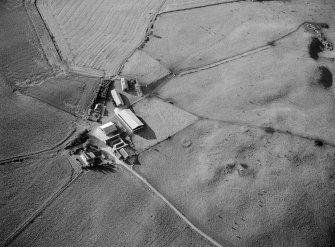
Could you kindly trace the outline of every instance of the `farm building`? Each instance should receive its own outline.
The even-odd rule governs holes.
[[[144,125],[133,112],[129,109],[122,109],[115,108],[114,111],[116,115],[124,126],[126,127],[126,129],[132,133],[142,128],[143,128]]]
[[[124,105],[124,103],[120,94],[114,89],[112,91],[111,89],[111,94],[114,101],[117,107]]]
[[[119,151],[122,156],[125,160],[127,160],[129,156],[130,156],[124,148],[120,148],[122,149],[119,149]]]
[[[83,165],[83,167],[87,167],[93,164],[95,160],[95,155],[91,152],[85,153],[87,152],[82,152],[79,157],[79,158]]]
[[[128,84],[128,82],[126,78],[122,78],[120,79],[121,87],[122,91],[125,91],[129,89]]]
[[[109,122],[105,124],[100,126],[100,129],[107,135],[108,135],[117,131],[117,129],[116,125],[112,122]]]

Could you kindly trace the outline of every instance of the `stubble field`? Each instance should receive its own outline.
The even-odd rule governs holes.
[[[142,1],[105,1],[107,0],[93,1],[88,0],[82,1],[74,0],[68,1],[52,0],[46,1],[37,1],[38,7],[47,24],[52,32],[64,58],[70,66],[88,68],[104,72],[108,75],[116,74],[121,64],[133,51],[141,42],[146,32],[147,25],[148,25],[154,12],[158,10],[162,2],[150,0]]]

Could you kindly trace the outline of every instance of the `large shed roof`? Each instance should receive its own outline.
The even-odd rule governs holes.
[[[135,130],[143,126],[144,125],[133,112],[129,109],[125,109],[121,110],[117,108],[114,109],[116,110],[114,110],[117,116],[123,120],[132,130]]]

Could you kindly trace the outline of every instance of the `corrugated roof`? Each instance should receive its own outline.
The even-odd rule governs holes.
[[[128,124],[130,128],[135,129],[139,127],[143,126],[143,124],[137,117],[130,109],[125,109],[117,111],[117,114]]]
[[[100,126],[100,129],[104,131],[106,135],[107,135],[112,132],[116,131],[117,129],[116,125],[112,122],[109,122],[105,124]]]
[[[117,106],[125,104],[124,103],[122,99],[120,94],[114,89],[112,91],[111,89],[111,94],[113,99],[115,102]]]
[[[116,125],[112,122],[108,122],[108,123],[101,125],[100,128],[103,129],[107,128],[111,126]]]

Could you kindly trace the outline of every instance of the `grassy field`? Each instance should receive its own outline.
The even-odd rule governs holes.
[[[206,231],[212,236],[221,241],[224,246],[229,246],[229,242],[237,246],[331,246],[335,243],[333,237],[334,229],[334,214],[333,209],[335,205],[334,194],[335,183],[334,178],[334,149],[328,146],[315,146],[314,142],[289,135],[267,133],[262,130],[238,126],[222,124],[214,121],[200,121],[184,130],[168,140],[141,154],[139,160],[141,165],[135,168],[142,174],[160,191],[179,207],[184,214],[198,224],[200,228]]]
[[[302,0],[286,2],[284,1],[240,2],[220,5],[183,11],[168,13],[160,15],[155,23],[153,30],[153,34],[143,49],[147,53],[152,57],[161,62],[165,67],[174,72],[215,62],[225,58],[230,57],[267,44],[267,43],[284,35],[294,30],[302,23],[306,21],[319,22],[325,22],[329,24],[334,32],[334,27],[332,17],[332,13],[334,6],[334,2],[322,0],[314,1]]]
[[[176,246],[211,246],[197,235],[166,206],[160,199],[156,197],[139,182],[128,173],[124,171],[104,170],[86,173],[70,188],[49,208],[9,246],[50,246]]]
[[[137,78],[140,83],[144,85],[147,85],[171,73],[157,61],[149,56],[144,52],[140,50],[136,50],[136,52],[128,59],[129,60],[125,63],[120,75],[128,76],[133,78]]]
[[[1,217],[0,222],[2,226],[0,229],[0,236],[1,242],[25,220],[55,192],[70,179],[71,171],[71,167],[66,158],[60,156],[56,157],[52,156],[53,157],[45,157],[35,158],[23,161],[0,166],[0,202],[0,213]]]
[[[303,135],[319,137],[333,143],[335,135],[333,112],[334,112],[334,89],[331,85],[333,81],[332,75],[335,71],[332,62],[318,62],[311,58],[308,51],[308,47],[311,41],[310,35],[302,29],[281,41],[273,48],[220,66],[187,75],[176,77],[162,87],[158,92],[161,97],[173,100],[175,105],[193,113],[207,118],[259,125],[265,125],[284,130],[292,131]]]
[[[13,94],[0,80],[0,103],[2,107],[0,115],[0,137],[1,135],[0,144],[0,159],[4,159],[19,155],[23,155],[52,147],[64,139],[72,131],[74,127],[73,125],[74,117],[49,107],[43,103],[29,97],[19,94]]]
[[[27,94],[57,108],[74,114],[79,112],[81,108],[87,104],[87,102],[90,102],[90,95],[93,95],[95,87],[101,82],[99,78],[84,76],[73,74],[68,74],[66,75],[62,75],[48,79],[38,85],[33,86],[26,90]]]
[[[125,1],[116,0],[110,1],[105,0],[95,1],[86,0],[82,1],[74,0],[66,1],[52,0],[46,1],[38,1],[38,7],[52,32],[65,60],[71,65],[79,67],[88,68],[104,71],[109,75],[116,74],[124,59],[126,59],[140,43],[144,37],[147,27],[154,12],[158,10],[162,1],[144,0],[146,1],[133,1],[129,0]]]
[[[145,128],[137,133],[131,138],[137,150],[141,151],[149,147],[154,145],[163,140],[173,135],[177,132],[183,129],[197,120],[197,117],[190,114],[179,109],[172,105],[154,97],[150,97],[140,101],[133,106],[134,111],[141,119],[145,124]]]
[[[0,39],[0,73],[8,85],[14,85],[19,82],[23,82],[26,84],[32,82],[36,77],[41,78],[45,77],[51,72],[51,68],[48,63],[45,57],[41,46],[35,32],[34,28],[22,3],[23,1],[15,1],[0,1],[0,28],[1,32]]]

